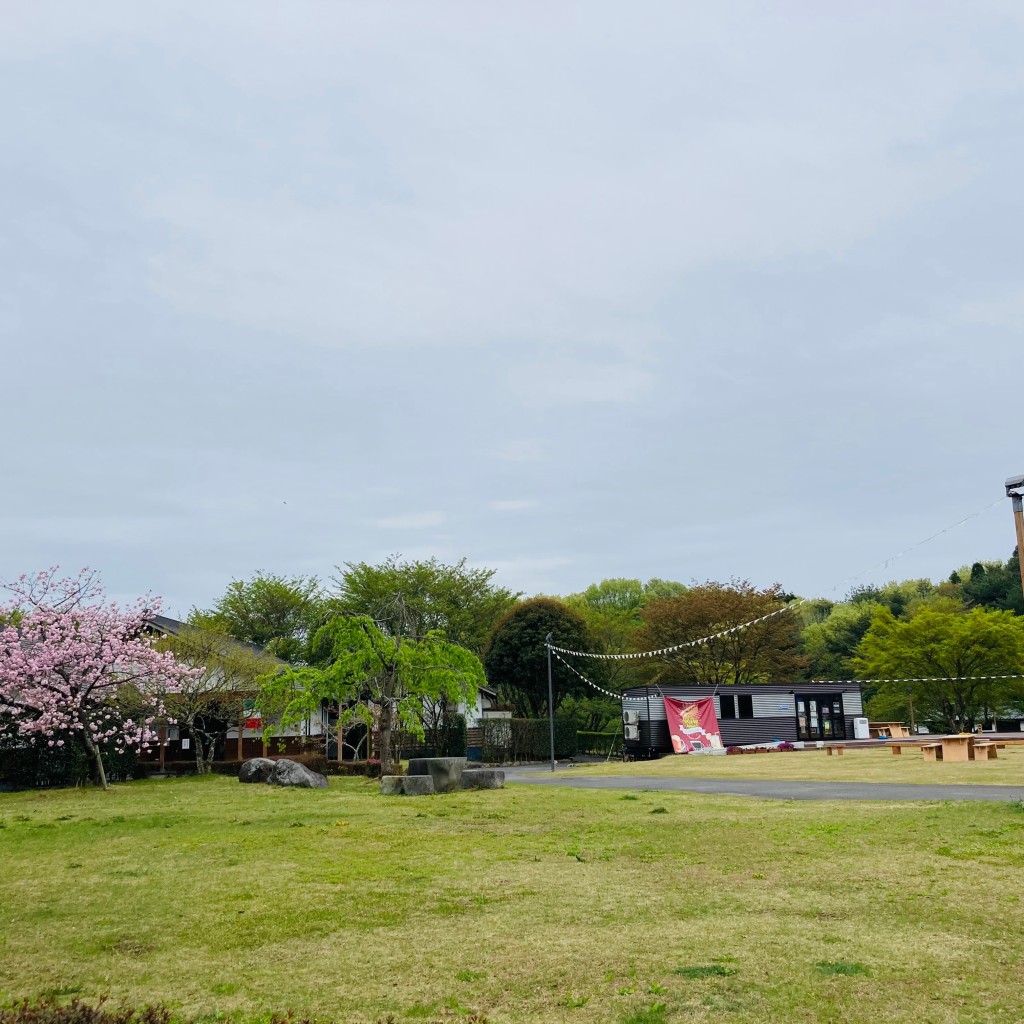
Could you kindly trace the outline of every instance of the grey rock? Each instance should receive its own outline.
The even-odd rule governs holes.
[[[472,769],[463,772],[461,778],[461,789],[503,789],[505,784],[505,774],[502,770],[486,769]]]
[[[433,779],[434,791],[438,793],[451,792],[459,789],[462,775],[467,761],[466,757],[436,757],[432,758],[410,758],[407,777],[428,776]]]
[[[401,795],[403,791],[404,776],[400,776],[388,775],[380,778],[380,791],[381,795]]]
[[[326,777],[309,769],[303,765],[286,759],[275,761],[273,772],[267,782],[272,785],[288,787],[327,789],[328,785]]]
[[[239,770],[238,780],[243,783],[263,783],[268,782],[275,766],[275,762],[268,758],[257,757],[244,761]]]
[[[402,790],[403,794],[408,796],[431,795],[436,792],[433,778],[429,775],[416,775],[414,776],[405,776],[402,781]]]

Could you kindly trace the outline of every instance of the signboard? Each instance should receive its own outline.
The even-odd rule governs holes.
[[[262,718],[260,710],[256,706],[255,700],[249,699],[243,700],[244,723],[244,729],[257,730],[262,728]]]
[[[663,696],[670,736],[674,752],[678,754],[723,747],[714,706],[714,698],[705,698],[694,701],[685,701]]]

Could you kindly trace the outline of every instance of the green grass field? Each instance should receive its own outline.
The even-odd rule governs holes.
[[[1024,783],[1024,745],[1010,745],[998,752],[997,760],[958,763],[936,762],[925,763],[920,749],[904,746],[902,755],[894,756],[889,748],[847,748],[842,756],[828,756],[825,750],[797,751],[738,755],[670,755],[654,761],[582,765],[557,773],[578,775],[657,777],[711,777],[716,778],[845,781],[912,783],[989,784],[1021,787]]]
[[[628,793],[528,787],[420,798],[381,798],[366,780],[332,779],[329,791],[281,790],[217,777],[132,783],[104,793],[92,789],[0,795],[0,999],[44,995],[169,1003],[184,1013],[252,1020],[286,1008],[340,1021],[552,1021],[658,1024],[669,1021],[987,1022],[1020,1020],[1024,922],[1019,896],[1024,857],[1024,811],[1013,803],[911,804],[780,802],[668,793]]]

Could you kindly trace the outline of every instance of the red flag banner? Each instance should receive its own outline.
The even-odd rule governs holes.
[[[705,698],[694,701],[685,701],[667,697],[663,697],[669,730],[674,752],[679,754],[723,747],[714,706],[714,698]]]

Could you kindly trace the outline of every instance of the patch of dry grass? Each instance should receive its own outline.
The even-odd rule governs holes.
[[[423,798],[380,798],[364,780],[333,779],[327,791],[288,791],[215,779],[136,782],[105,794],[92,790],[0,795],[0,992],[4,998],[52,993],[144,1002],[162,1000],[193,1014],[229,1013],[253,1021],[285,1008],[341,1021],[372,1021],[391,1013],[399,1021],[648,1022],[685,1021],[1015,1021],[1019,1019],[1019,964],[1024,956],[1024,918],[1019,912],[1019,877],[1024,864],[1024,811],[1012,804],[790,803],[672,793],[634,794],[528,787]]]
[[[889,748],[847,748],[842,756],[828,756],[825,750],[779,751],[770,753],[735,755],[670,755],[655,761],[634,762],[579,766],[556,774],[611,776],[725,778],[758,780],[920,783],[984,784],[1024,786],[1024,745],[1011,745],[998,752],[998,759],[964,763],[924,762],[920,749],[904,746],[901,755],[895,757]]]

